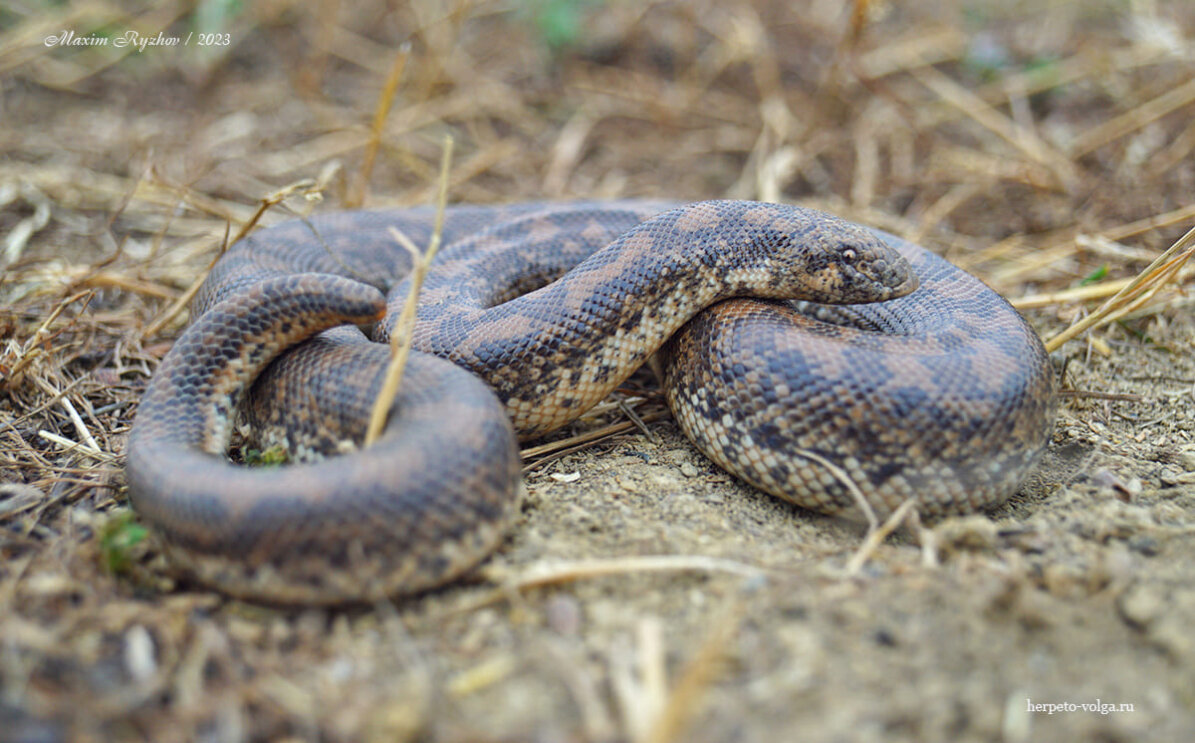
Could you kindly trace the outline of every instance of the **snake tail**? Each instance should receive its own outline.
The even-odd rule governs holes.
[[[380,291],[356,281],[330,275],[299,274],[267,279],[214,305],[186,330],[162,362],[142,401],[128,447],[127,474],[131,504],[156,530],[167,554],[185,576],[233,595],[280,603],[327,604],[376,599],[431,587],[455,578],[494,549],[514,512],[520,485],[516,440],[495,399],[478,380],[447,362],[417,353],[408,361],[404,390],[395,401],[385,433],[373,446],[356,450],[364,431],[346,429],[339,449],[348,453],[319,462],[273,467],[248,467],[232,463],[225,456],[237,410],[247,386],[280,352],[329,327],[378,321],[385,306]],[[376,395],[388,356],[387,347],[373,344],[337,348],[337,332],[306,341],[333,346],[325,359],[371,369],[371,378],[361,382]],[[431,537],[435,550],[396,552],[395,545]],[[457,425],[438,426],[434,441],[421,434],[430,419],[459,421]],[[447,407],[421,414],[423,398],[448,399]],[[313,516],[298,523],[291,517],[297,507]],[[335,485],[313,491],[316,481]],[[430,458],[441,467],[425,466]]]

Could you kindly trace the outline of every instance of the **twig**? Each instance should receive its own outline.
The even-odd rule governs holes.
[[[231,243],[228,239],[230,224],[225,222],[225,234],[218,251],[206,268],[168,308],[145,328],[141,335],[142,339],[150,338],[156,335],[183,310],[187,307],[199,290],[217,261],[224,255]]]
[[[1105,122],[1086,132],[1075,140],[1070,148],[1070,156],[1077,158],[1123,136],[1143,127],[1169,113],[1185,106],[1195,100],[1195,78],[1117,117]]]
[[[909,498],[903,502],[885,521],[881,526],[870,530],[865,540],[846,565],[846,575],[856,575],[863,567],[879,545],[900,525],[917,504],[916,498]]]
[[[850,493],[860,511],[868,522],[869,532],[875,532],[879,527],[879,522],[874,510],[868,502],[860,489],[857,485],[844,470],[825,458],[809,450],[797,450],[796,454],[811,460],[825,467]]]
[[[731,599],[713,623],[713,627],[697,652],[681,673],[672,692],[643,739],[644,743],[667,743],[681,739],[685,726],[695,718],[695,708],[702,694],[714,680],[720,666],[720,662],[738,631],[743,615],[743,608],[735,601]]]
[[[56,397],[59,403],[67,413],[76,431],[84,443],[78,445],[84,447],[92,453],[101,453],[102,450],[89,431],[72,403],[66,394],[60,394],[47,380],[40,378],[35,378],[34,382],[48,394]]]
[[[659,437],[647,427],[646,422],[628,405],[624,401],[619,401],[618,408],[648,439],[651,443],[659,443]]]
[[[633,429],[647,423],[656,421],[671,415],[667,410],[648,412],[639,417],[638,423],[632,420],[614,423],[564,439],[550,442],[521,450],[520,455],[522,459],[526,460],[581,444],[590,443],[597,440]]]
[[[345,202],[346,207],[354,208],[362,205],[377,153],[385,124],[410,53],[410,43],[406,42],[400,46],[394,58],[378,99],[358,178],[352,192]]]
[[[979,124],[997,135],[1035,161],[1049,168],[1063,188],[1071,191],[1080,180],[1078,172],[1074,165],[1051,147],[1033,132],[1017,124],[975,94],[967,90],[947,76],[931,67],[914,70],[912,75],[943,100],[963,111]]]
[[[1114,321],[1137,309],[1171,279],[1177,275],[1182,266],[1195,252],[1195,228],[1192,228],[1127,285],[1106,301],[1098,309],[1047,341],[1045,345],[1047,351],[1052,351],[1091,328]]]
[[[381,435],[390,409],[397,394],[410,350],[413,326],[420,288],[441,243],[453,146],[453,139],[449,134],[444,141],[442,154],[436,215],[432,235],[426,252],[415,261],[411,276],[411,286],[399,318],[391,332],[390,343],[391,357],[381,389],[373,407],[365,441],[366,446],[371,445]],[[402,237],[395,237],[402,244]]]
[[[67,438],[53,432],[39,429],[38,434],[41,438],[55,443],[61,446],[67,451],[76,451],[98,461],[108,463],[116,461],[115,457],[102,451],[96,450],[92,450],[88,445],[73,441]]]
[[[170,305],[168,309],[150,324],[142,334],[142,338],[153,337],[189,304],[201,287],[212,269],[229,247],[244,238],[254,228],[266,211],[280,203],[298,191],[310,191],[317,183],[310,178],[297,181],[262,197],[255,212],[243,223],[234,237],[229,240],[230,224],[226,222],[224,238],[217,253],[208,266],[176,300]]]

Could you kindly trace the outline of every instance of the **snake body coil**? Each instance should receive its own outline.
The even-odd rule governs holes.
[[[386,341],[407,290],[410,256],[392,238],[392,228],[425,245],[431,231],[432,211],[348,212],[267,229],[237,244],[218,263],[193,304],[195,320],[164,359],[143,398],[129,444],[127,469],[132,505],[159,531],[172,558],[193,577],[230,593],[285,602],[335,603],[416,591],[449,581],[493,551],[513,515],[521,485],[516,440],[556,431],[602,399],[661,346],[667,397],[683,430],[714,461],[765,491],[825,513],[884,515],[912,496],[930,513],[962,512],[1000,503],[1010,495],[1046,446],[1056,405],[1054,384],[1040,341],[1009,305],[972,277],[915,245],[808,209],[749,202],[705,202],[681,206],[650,202],[454,207],[447,213],[443,249],[421,293],[411,359],[385,433],[374,446],[359,448],[389,352],[352,326],[376,323],[375,339]],[[237,411],[242,409],[258,442],[284,445],[301,464],[272,469],[233,466],[225,457]]]

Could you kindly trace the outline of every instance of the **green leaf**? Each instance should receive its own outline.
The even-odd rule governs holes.
[[[260,450],[252,448],[246,448],[243,452],[243,460],[246,465],[260,467],[271,467],[286,464],[288,460],[288,456],[286,450],[281,446],[275,446],[264,450]]]
[[[113,513],[102,526],[99,535],[101,554],[105,567],[113,574],[126,573],[136,558],[132,551],[148,537],[148,529],[136,521],[136,515],[128,509]]]
[[[521,0],[523,15],[529,18],[539,33],[541,38],[550,49],[557,51],[572,46],[581,34],[585,6],[596,4],[596,0]]]
[[[1079,282],[1081,287],[1096,283],[1104,279],[1108,273],[1108,267],[1105,263]]]

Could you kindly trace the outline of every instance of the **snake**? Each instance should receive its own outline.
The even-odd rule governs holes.
[[[495,552],[519,515],[522,481],[518,442],[540,438],[578,419],[648,361],[657,369],[678,428],[714,463],[756,488],[807,509],[853,519],[886,517],[912,498],[923,515],[950,515],[988,509],[1007,501],[1037,462],[1050,439],[1057,403],[1056,382],[1040,339],[1012,306],[978,279],[917,244],[825,213],[792,205],[739,201],[670,202],[630,201],[452,205],[439,216],[431,207],[333,212],[261,229],[236,243],[217,261],[191,303],[191,322],[159,363],[141,399],[128,440],[126,472],[130,502],[183,576],[235,596],[280,603],[338,604],[414,594],[454,581]],[[370,410],[383,384],[393,335],[408,335],[410,354],[382,436],[363,446]],[[426,273],[412,327],[399,327],[400,311],[412,287],[415,249],[435,239],[444,246]],[[228,448],[237,434],[261,448],[283,447],[289,463],[275,468],[231,461]]]

